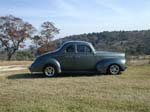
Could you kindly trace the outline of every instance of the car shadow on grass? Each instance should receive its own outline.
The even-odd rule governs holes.
[[[27,73],[24,73],[20,74],[13,74],[6,77],[9,79],[27,79],[40,78],[44,78],[43,74],[35,74]]]
[[[60,74],[56,76],[52,77],[47,77],[45,76],[41,73],[33,73],[35,74],[28,73],[24,73],[22,74],[13,74],[6,77],[9,79],[27,79],[42,78],[55,78],[70,77],[86,77],[84,76],[88,77],[97,76],[102,76],[107,74],[103,74],[89,73],[66,73]]]

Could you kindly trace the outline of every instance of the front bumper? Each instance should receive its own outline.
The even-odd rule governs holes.
[[[42,72],[40,71],[42,70],[37,67],[29,66],[28,68],[30,72]]]
[[[29,66],[28,68],[31,73],[33,72],[37,72],[36,71],[33,67]]]
[[[122,69],[122,71],[125,71],[128,67],[127,66],[123,66]]]
[[[28,68],[31,73],[32,71],[32,69],[30,65]]]

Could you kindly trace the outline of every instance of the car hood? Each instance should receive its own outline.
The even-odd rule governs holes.
[[[96,51],[96,55],[98,56],[111,57],[125,57],[125,53],[115,52],[101,51]]]
[[[51,55],[51,57],[55,55],[60,51],[58,50],[53,50],[55,51],[51,51],[43,54],[39,56],[37,56],[35,60],[40,60],[44,58],[50,57]]]
[[[40,57],[46,56],[53,55],[57,54],[59,51],[59,49],[56,49],[56,50],[45,53],[39,56]]]

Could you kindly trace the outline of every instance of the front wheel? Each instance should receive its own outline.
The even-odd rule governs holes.
[[[111,75],[116,75],[120,73],[120,69],[119,65],[115,64],[111,64],[113,65],[110,65],[108,69],[108,73],[113,74]]]
[[[43,73],[44,75],[48,77],[51,77],[56,76],[56,71],[55,67],[51,65],[48,65],[44,68]]]

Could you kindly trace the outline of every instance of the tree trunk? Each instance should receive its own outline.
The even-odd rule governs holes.
[[[7,56],[7,61],[10,61],[12,57],[15,53],[17,49],[15,49],[11,52],[12,51],[8,51]]]
[[[12,54],[8,54],[7,57],[7,61],[10,61],[12,57]]]

